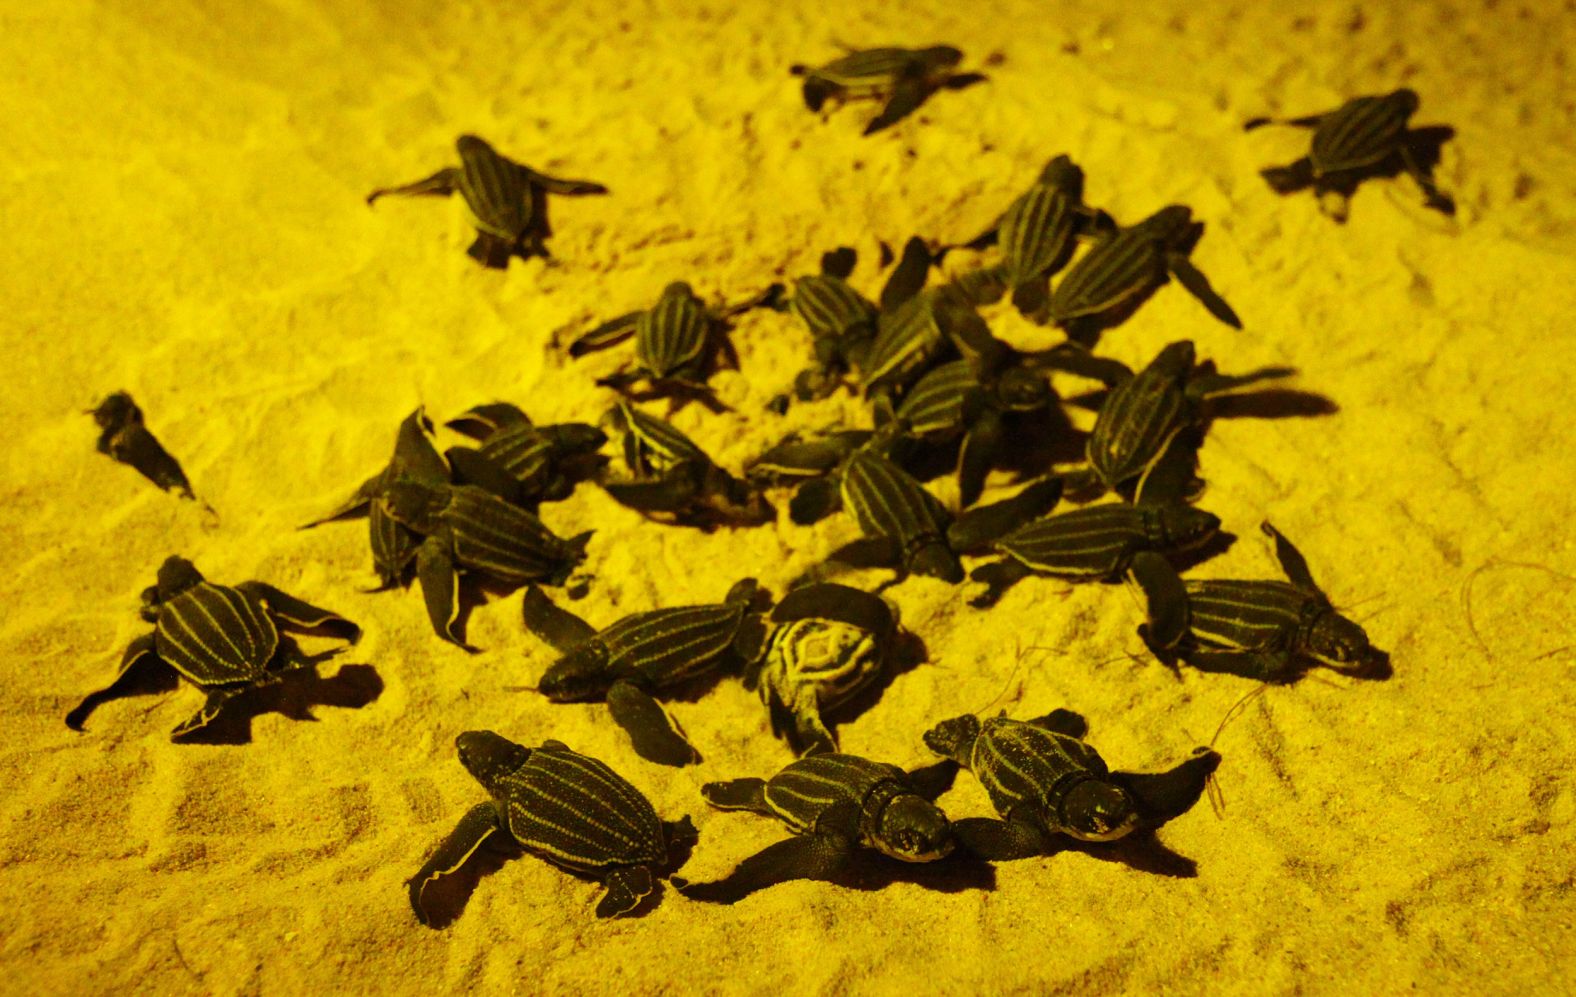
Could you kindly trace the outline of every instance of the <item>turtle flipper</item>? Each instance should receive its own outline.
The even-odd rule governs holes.
[[[1043,716],[1026,721],[1027,723],[1045,730],[1082,740],[1088,732],[1088,722],[1081,714],[1062,708],[1058,708]]]
[[[1174,649],[1187,633],[1189,624],[1188,600],[1184,585],[1173,567],[1163,556],[1151,551],[1141,551],[1132,558],[1127,574],[1127,582],[1141,591],[1145,600],[1148,619],[1146,640],[1152,647],[1164,650]]]
[[[1424,165],[1411,147],[1403,142],[1400,152],[1404,168],[1425,194],[1425,205],[1448,216],[1454,216],[1456,208],[1454,200],[1448,195],[1439,190],[1429,170]]]
[[[598,918],[618,917],[633,911],[639,904],[641,900],[656,888],[649,869],[644,866],[618,867],[610,871],[603,881],[607,891],[594,910]]]
[[[1152,827],[1158,826],[1188,811],[1205,791],[1206,783],[1221,761],[1220,754],[1206,746],[1195,749],[1190,757],[1167,772],[1157,773],[1113,772],[1109,777],[1110,781],[1124,788],[1134,799],[1139,815],[1141,826]]]
[[[367,196],[366,203],[370,205],[383,196],[448,196],[455,191],[460,171],[453,167],[440,170],[426,178],[410,183],[393,187],[376,189]]]
[[[1188,291],[1218,320],[1236,329],[1242,329],[1242,322],[1230,305],[1215,291],[1203,273],[1182,253],[1174,252],[1167,255],[1168,269]]]
[[[452,832],[444,839],[422,867],[406,883],[412,908],[418,920],[424,925],[432,925],[421,903],[424,887],[431,881],[441,875],[452,873],[461,867],[489,837],[500,830],[498,811],[492,801],[475,806],[466,813]]]
[[[614,318],[599,325],[571,342],[568,348],[569,356],[576,357],[616,345],[634,335],[637,321],[644,311],[634,311]]]
[[[879,300],[880,311],[887,312],[918,294],[926,282],[933,258],[924,240],[914,235],[905,244],[899,261],[882,289]]]
[[[457,570],[452,558],[450,538],[442,534],[434,534],[422,542],[416,552],[417,572],[429,618],[438,636],[468,650],[474,650],[453,630],[460,612]]]
[[[525,626],[531,633],[551,646],[555,650],[565,654],[584,643],[596,634],[596,629],[583,619],[558,606],[536,585],[529,585],[526,590],[522,602],[522,612]]]
[[[832,514],[841,506],[841,495],[837,482],[831,478],[817,478],[804,482],[791,498],[789,507],[790,519],[798,525],[812,525]]]
[[[675,876],[671,881],[687,898],[703,902],[731,904],[760,890],[792,880],[831,881],[845,865],[853,846],[848,838],[840,834],[822,832],[803,834],[771,845],[741,862],[735,870],[722,880],[704,883],[693,883]]]
[[[1004,559],[975,567],[969,576],[972,581],[985,583],[986,587],[985,591],[971,598],[969,604],[975,608],[987,608],[998,602],[1008,589],[1022,579],[1033,574],[1032,570],[1022,563],[1011,558]]]
[[[1201,671],[1228,674],[1264,682],[1281,682],[1296,676],[1297,672],[1291,668],[1291,660],[1284,654],[1235,650],[1216,650],[1194,649],[1183,658],[1188,665]]]
[[[1266,181],[1274,192],[1284,195],[1301,191],[1314,184],[1313,167],[1310,159],[1304,157],[1285,166],[1260,169],[1260,174]]]
[[[312,605],[264,582],[254,580],[241,583],[235,586],[239,591],[259,599],[273,615],[293,628],[308,630],[324,628],[343,634],[348,643],[356,643],[361,635],[360,627],[339,614]]]
[[[702,797],[714,808],[725,810],[746,810],[769,815],[771,812],[764,798],[765,781],[758,778],[743,778],[728,781],[705,783],[701,788]]]
[[[985,411],[977,417],[969,429],[961,446],[958,461],[958,472],[961,508],[968,508],[978,500],[983,491],[986,479],[1001,450],[1005,435],[1005,426],[999,413]]]
[[[1288,578],[1294,585],[1305,590],[1323,595],[1322,591],[1312,577],[1311,572],[1303,555],[1289,540],[1267,521],[1262,521],[1260,530],[1274,541],[1277,559]]]
[[[215,719],[229,700],[247,690],[248,686],[226,686],[211,689],[203,706],[189,718],[172,729],[170,736],[171,741],[180,741],[187,738],[206,727]]]
[[[1050,843],[1043,832],[1029,824],[988,818],[965,818],[953,822],[953,831],[962,848],[980,858],[990,861],[1008,861],[1046,854],[1050,849]]]
[[[644,513],[680,514],[702,493],[708,467],[701,462],[691,460],[681,462],[670,468],[659,478],[640,481],[606,481],[602,487],[620,504]]]
[[[1052,477],[1039,480],[1028,486],[1011,498],[969,510],[960,514],[949,527],[947,533],[948,545],[955,551],[966,552],[982,548],[1031,520],[1050,511],[1059,501],[1063,488],[1062,479]]]
[[[325,515],[301,525],[300,529],[308,529],[336,520],[353,516],[365,510],[384,487],[387,468],[367,479],[343,502]]]
[[[520,165],[519,168],[531,184],[552,193],[564,196],[608,195],[609,191],[606,186],[598,182],[580,179],[568,179],[549,176]]]
[[[162,489],[176,492],[187,498],[194,498],[190,484],[179,463],[139,420],[128,425],[107,428],[98,441],[98,449],[115,460],[130,466]]]
[[[867,136],[895,124],[911,114],[930,96],[934,89],[922,70],[907,74],[898,80],[881,112],[867,124],[863,132]]]
[[[792,708],[793,715],[794,747],[801,758],[808,755],[836,752],[837,748],[836,738],[826,725],[820,715],[818,698],[813,689],[805,689]]]
[[[614,720],[630,736],[634,749],[641,757],[658,764],[679,767],[698,761],[700,756],[683,735],[677,724],[657,700],[628,680],[622,679],[613,683],[606,694],[606,700]]]
[[[467,254],[488,269],[506,269],[511,256],[515,250],[514,245],[488,232],[478,231],[475,239],[467,249]]]
[[[65,716],[65,723],[71,730],[82,731],[87,718],[99,704],[117,697],[117,690],[127,678],[128,674],[141,663],[147,661],[158,662],[155,646],[155,636],[150,633],[134,640],[124,653],[115,677],[107,686],[89,694]],[[173,680],[175,676],[174,670],[169,670],[168,678]]]

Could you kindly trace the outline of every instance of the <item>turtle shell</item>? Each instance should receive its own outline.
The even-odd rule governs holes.
[[[1190,403],[1183,386],[1192,366],[1193,351],[1191,342],[1180,341],[1165,348],[1150,365],[1130,379],[1111,390],[1101,408],[1087,445],[1087,455],[1091,464],[1109,486],[1113,486],[1138,476],[1162,453],[1175,433],[1190,421]]]
[[[1091,746],[1081,740],[1033,724],[998,716],[984,721],[972,747],[968,766],[986,790],[996,810],[1006,819],[1027,819],[1037,824],[1036,815],[1053,815],[1059,808],[1044,802],[1058,798],[1070,786],[1088,777],[1104,779],[1109,773],[1105,762]]]
[[[868,449],[861,449],[849,457],[842,479],[841,494],[844,506],[853,516],[865,536],[895,538],[907,545],[916,538],[944,535],[949,517],[943,506],[921,485],[889,459]]]
[[[906,774],[896,766],[842,753],[824,753],[805,757],[791,764],[769,779],[764,788],[764,802],[795,834],[813,830],[823,814],[834,806],[861,808],[871,793],[885,783],[906,787]]]
[[[1361,97],[1350,101],[1327,116],[1318,126],[1313,135],[1310,156],[1316,177],[1371,166],[1383,160],[1395,151],[1418,104],[1418,99],[1414,91],[1403,89],[1386,95]]]
[[[709,340],[711,317],[687,285],[675,284],[665,289],[657,304],[640,315],[636,322],[636,353],[638,361],[653,377],[663,378],[689,367],[699,359]]]
[[[478,450],[482,455],[493,461],[532,494],[544,488],[551,477],[552,464],[558,448],[555,441],[527,421],[501,427],[489,435]]]
[[[438,514],[452,530],[454,559],[459,566],[484,572],[512,585],[551,578],[582,555],[576,545],[554,533],[535,516],[479,487],[471,486],[450,486],[448,502]]]
[[[512,243],[530,230],[535,220],[529,183],[518,166],[500,155],[484,140],[471,134],[458,138],[457,147],[461,161],[457,186],[472,215],[477,229]]]
[[[635,787],[599,760],[576,752],[553,740],[530,752],[523,765],[498,779],[497,795],[505,810],[507,830],[524,848],[562,866],[578,870],[595,870],[614,866],[660,864],[667,861],[667,847],[662,823],[650,801]]]
[[[896,410],[896,415],[907,422],[911,433],[921,436],[943,434],[958,429],[962,421],[964,397],[980,385],[980,378],[973,364],[967,360],[956,360],[932,368],[915,383]]]
[[[995,543],[998,549],[1033,570],[1056,575],[1093,578],[1108,577],[1120,569],[1127,559],[1146,539],[1143,511],[1124,502],[1086,507],[1029,522]]]
[[[652,610],[627,616],[602,631],[593,639],[605,649],[607,671],[615,675],[630,670],[639,671],[660,687],[676,683],[703,671],[732,646],[750,604],[747,599],[728,602]]]
[[[252,681],[262,676],[278,648],[278,630],[262,601],[234,588],[201,581],[158,605],[155,629],[155,647],[157,656],[200,687]]]
[[[896,623],[892,610],[881,597],[837,583],[824,583],[792,591],[776,606],[770,617],[776,625],[769,638],[761,688],[761,697],[769,703],[773,694],[793,704],[801,687],[813,687],[816,705],[825,710],[843,703],[874,681],[882,671],[886,648]]]
[[[1003,265],[1012,284],[1028,281],[1050,271],[1067,251],[1074,236],[1077,220],[1072,201],[1064,191],[1038,183],[1010,205],[1002,217],[999,228],[999,241],[1003,254]]]

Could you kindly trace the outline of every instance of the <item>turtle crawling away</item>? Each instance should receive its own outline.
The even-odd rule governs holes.
[[[1058,835],[1088,842],[1116,841],[1141,828],[1157,826],[1190,809],[1204,791],[1205,781],[1220,763],[1219,754],[1203,746],[1170,772],[1153,774],[1111,772],[1099,754],[1082,739],[1088,726],[1079,714],[1058,709],[1044,717],[1024,722],[1000,716],[982,721],[971,713],[940,723],[923,736],[928,748],[974,772],[1004,820],[966,818],[953,823],[960,842],[979,857],[995,861],[1021,858],[1054,852]]]
[[[212,723],[226,701],[252,688],[277,683],[284,672],[317,664],[323,656],[305,656],[290,638],[279,633],[281,624],[299,630],[335,630],[351,644],[360,638],[360,627],[335,613],[311,605],[263,582],[249,581],[233,587],[209,583],[190,560],[172,555],[159,567],[157,583],[142,592],[142,618],[155,624],[154,632],[135,639],[123,655],[116,678],[106,687],[90,694],[64,718],[68,727],[79,731],[97,705],[110,698],[129,672],[145,658],[163,662],[209,695],[201,710],[172,730],[170,739],[178,742]]]
[[[707,802],[718,809],[750,811],[782,820],[796,836],[769,846],[743,861],[730,875],[716,882],[691,883],[674,876],[671,882],[690,899],[729,904],[761,889],[796,879],[829,881],[839,873],[860,846],[906,862],[923,863],[946,857],[954,847],[951,823],[902,768],[847,754],[813,754],[793,763],[768,780],[749,778],[704,784],[701,791]]]
[[[433,925],[422,903],[425,886],[439,876],[456,871],[494,833],[505,833],[527,851],[565,869],[599,877],[607,890],[595,908],[598,918],[630,914],[655,888],[655,878],[666,873],[673,854],[693,843],[697,835],[687,816],[672,824],[662,822],[646,796],[599,760],[576,752],[557,740],[546,740],[537,749],[526,748],[488,730],[463,732],[455,740],[461,763],[487,789],[492,799],[471,809],[416,874],[407,881],[412,908],[422,924]]]

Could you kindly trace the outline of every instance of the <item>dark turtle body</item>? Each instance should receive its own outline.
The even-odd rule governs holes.
[[[607,413],[605,420],[620,436],[629,478],[604,477],[601,484],[616,501],[647,515],[705,528],[721,525],[744,526],[760,525],[774,519],[775,511],[756,488],[721,468],[695,443],[666,420],[641,411],[624,399]]]
[[[1112,313],[1116,313],[1174,277],[1222,323],[1241,329],[1241,320],[1187,256],[1202,234],[1204,224],[1194,221],[1189,207],[1171,204],[1133,226],[1117,229],[1100,240],[1068,269],[1046,302],[1045,318],[1067,329],[1070,338],[1088,342]]]
[[[584,558],[591,530],[566,539],[557,535],[533,514],[478,486],[431,483],[412,477],[398,477],[376,499],[390,518],[422,538],[415,555],[417,574],[431,623],[439,636],[463,647],[469,647],[454,629],[460,613],[458,577],[462,570],[484,574],[508,586],[534,582],[563,585]]]
[[[506,268],[511,257],[549,256],[544,241],[552,234],[547,215],[547,194],[572,195],[607,194],[607,187],[593,181],[564,179],[548,176],[498,154],[485,140],[473,135],[462,135],[455,144],[462,165],[443,169],[427,178],[405,185],[375,190],[366,198],[369,205],[385,195],[417,196],[422,195],[448,196],[458,190],[468,207],[478,235],[467,254],[489,268]]]
[[[419,407],[403,420],[398,430],[393,455],[384,468],[364,481],[347,500],[329,514],[304,525],[303,529],[363,513],[368,514],[370,543],[375,571],[380,581],[380,590],[404,585],[421,543],[420,537],[393,517],[379,500],[397,479],[410,478],[434,485],[446,484],[451,480],[452,472],[448,459],[438,451],[433,439],[433,424]]]
[[[666,608],[627,615],[601,631],[552,603],[538,588],[528,589],[522,605],[526,628],[561,654],[543,675],[537,690],[554,702],[605,700],[615,722],[628,733],[638,754],[656,763],[679,766],[699,760],[696,752],[656,698],[656,694],[731,663],[738,667],[758,655],[765,630],[754,611],[759,587],[753,578],[736,583],[721,603]]]
[[[433,924],[422,902],[425,886],[439,876],[456,871],[490,836],[499,833],[514,840],[526,851],[570,871],[599,878],[606,890],[596,908],[598,918],[630,914],[655,888],[655,880],[669,872],[674,852],[693,843],[697,836],[687,816],[673,824],[664,824],[645,795],[600,760],[573,751],[560,741],[548,740],[532,750],[486,730],[461,733],[455,741],[462,765],[484,786],[492,799],[471,809],[407,884],[412,908],[421,923]]]
[[[1419,184],[1428,206],[1447,215],[1454,214],[1454,201],[1438,190],[1418,146],[1418,136],[1407,128],[1420,103],[1418,95],[1407,87],[1386,94],[1358,97],[1331,111],[1291,119],[1255,118],[1244,124],[1247,131],[1271,123],[1314,128],[1309,155],[1286,166],[1266,168],[1260,173],[1277,193],[1290,193],[1312,186],[1319,197],[1320,209],[1340,223],[1346,220],[1348,199],[1362,180],[1370,176],[1391,175],[1404,169]]]
[[[446,424],[480,442],[477,448],[451,448],[447,455],[461,483],[481,484],[497,480],[499,474],[509,481],[513,500],[530,508],[542,501],[557,501],[568,497],[574,486],[605,462],[598,452],[608,439],[599,427],[581,423],[535,426],[521,409],[506,403],[492,403],[472,408]]]
[[[961,75],[952,72],[964,56],[961,51],[951,46],[933,46],[921,49],[890,47],[848,51],[845,55],[819,67],[810,67],[800,64],[791,67],[791,73],[804,79],[802,90],[806,106],[812,111],[819,111],[828,99],[885,97],[884,109],[864,127],[864,134],[868,135],[894,124],[910,114],[935,92],[946,85],[961,86],[980,78],[975,74]]]
[[[746,810],[781,820],[796,837],[777,843],[744,860],[728,877],[714,883],[690,883],[674,877],[673,884],[691,899],[730,903],[758,890],[795,879],[832,880],[859,848],[871,849],[905,862],[929,862],[945,857],[953,848],[952,828],[947,818],[900,767],[842,753],[821,753],[799,759],[768,780],[749,778],[703,784],[702,794],[711,806],[726,810]]]
[[[248,581],[232,587],[209,583],[189,560],[172,555],[160,567],[156,584],[142,592],[142,618],[156,625],[154,631],[133,641],[124,654],[115,679],[103,689],[90,694],[64,718],[68,727],[79,731],[97,705],[109,698],[129,671],[145,659],[166,664],[184,678],[207,692],[207,701],[198,712],[172,730],[170,739],[180,741],[212,723],[226,701],[250,689],[278,682],[283,673],[319,663],[325,656],[306,656],[280,628],[327,631],[353,644],[361,635],[358,626],[337,614],[311,605],[261,581]]]
[[[764,652],[749,676],[769,710],[773,734],[786,738],[795,751],[802,754],[836,751],[837,740],[821,718],[881,679],[889,650],[897,634],[897,614],[881,597],[836,583],[819,583],[792,591],[770,613],[771,628]]]
[[[1099,753],[1081,739],[1088,728],[1082,717],[1063,709],[1029,722],[999,716],[984,721],[969,713],[937,725],[923,736],[928,748],[975,773],[1002,819],[968,818],[953,823],[963,847],[988,860],[1009,860],[1053,852],[1059,835],[1087,842],[1113,842],[1143,827],[1158,825],[1188,810],[1204,791],[1205,781],[1218,765],[1221,757],[1210,748],[1198,748],[1189,759],[1168,773],[1151,774],[1111,772]]]
[[[132,467],[163,490],[176,492],[186,499],[196,499],[190,484],[180,465],[146,427],[142,411],[127,392],[119,391],[108,396],[89,412],[101,430],[96,449],[117,461]]]
[[[730,366],[737,367],[737,358],[726,336],[729,320],[747,310],[774,305],[783,288],[775,283],[757,297],[717,311],[711,310],[686,281],[669,283],[651,308],[629,313],[605,322],[572,342],[568,350],[572,358],[614,346],[633,336],[635,340],[635,368],[599,379],[597,383],[623,390],[642,379],[649,382],[652,394],[681,396],[712,400],[706,381],[717,366],[719,354],[727,357]]]
[[[1337,611],[1313,578],[1301,553],[1267,521],[1260,527],[1275,543],[1276,555],[1289,582],[1266,580],[1182,580],[1164,557],[1147,551],[1133,556],[1127,578],[1144,596],[1149,622],[1139,630],[1147,645],[1167,664],[1179,659],[1200,670],[1228,673],[1269,682],[1292,681],[1312,662],[1356,677],[1382,677],[1388,674],[1388,656],[1373,646],[1363,628]]]

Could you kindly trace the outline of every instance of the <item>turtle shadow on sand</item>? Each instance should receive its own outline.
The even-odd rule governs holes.
[[[427,917],[426,927],[436,930],[447,928],[463,914],[482,879],[492,875],[517,859],[530,859],[530,853],[507,835],[492,835],[457,869],[428,881],[422,893],[422,907]],[[698,839],[672,834],[673,823],[664,822],[669,834],[669,872],[676,872],[688,862]],[[658,907],[671,887],[659,877],[653,880],[653,891],[642,898],[634,909],[620,917],[631,919],[642,918]],[[600,886],[601,882],[597,876],[554,865],[554,869],[581,881]]]
[[[317,721],[311,707],[322,706],[356,709],[369,705],[381,695],[385,684],[373,666],[365,664],[340,665],[334,676],[326,678],[307,668],[284,674],[279,682],[253,690],[227,704],[225,710],[209,725],[183,739],[183,743],[238,745],[252,743],[252,719],[267,713],[277,713],[296,721]]]

